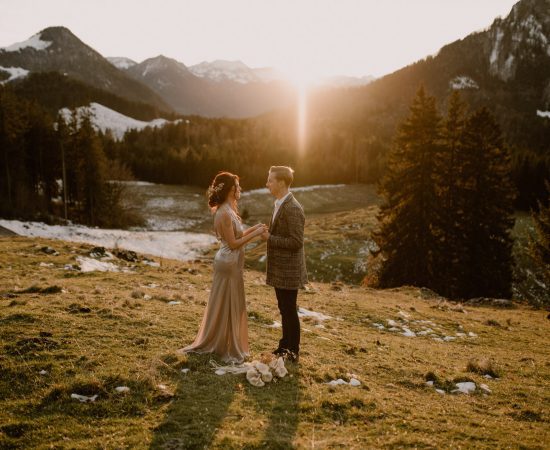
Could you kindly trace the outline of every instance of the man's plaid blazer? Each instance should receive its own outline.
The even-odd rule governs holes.
[[[300,289],[308,282],[305,259],[304,246],[304,234],[305,216],[301,205],[290,193],[280,207],[275,218],[271,219],[269,230],[270,236],[267,242],[267,270],[266,283],[276,288],[287,289]]]

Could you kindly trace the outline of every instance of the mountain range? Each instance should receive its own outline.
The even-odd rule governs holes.
[[[25,41],[0,49],[0,83],[11,83],[36,73],[56,72],[132,102],[146,103],[158,109],[159,113],[172,111],[181,114],[193,114],[209,117],[229,117],[238,118],[255,116],[289,105],[295,99],[295,90],[282,73],[272,68],[251,68],[239,61],[222,61],[204,62],[188,67],[182,62],[160,55],[138,63],[126,57],[104,57],[80,40],[66,27],[52,27],[41,31]],[[334,85],[357,85],[369,83],[373,77],[359,78],[343,77],[335,80]]]
[[[352,123],[377,122],[379,138],[390,139],[398,122],[407,112],[408,105],[419,85],[423,84],[428,92],[443,101],[452,90],[460,89],[471,106],[490,106],[498,117],[509,141],[514,145],[528,147],[541,154],[549,151],[550,141],[549,121],[550,99],[550,0],[519,0],[506,18],[497,18],[487,29],[476,32],[443,47],[438,53],[376,80],[366,77],[362,79],[341,77],[330,81],[331,86],[345,86],[345,89],[322,89],[310,98],[312,117],[347,119]],[[125,57],[105,58],[80,40],[65,27],[51,27],[38,33],[26,41],[0,49],[0,83],[18,86],[21,92],[30,92],[30,80],[39,85],[31,94],[57,106],[76,107],[80,101],[100,103],[119,112],[144,111],[138,119],[145,120],[177,114],[240,118],[257,116],[292,104],[296,97],[294,89],[272,68],[253,69],[238,61],[221,61],[205,62],[188,67],[182,62],[160,55],[138,63]],[[57,105],[71,82],[73,92],[80,92],[76,81],[89,87],[86,95],[74,95],[71,104]],[[38,83],[35,78],[50,71],[59,74],[57,78],[42,76]]]

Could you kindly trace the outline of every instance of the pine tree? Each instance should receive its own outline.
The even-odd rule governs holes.
[[[459,287],[461,276],[464,270],[460,263],[460,255],[466,244],[460,231],[460,227],[464,216],[464,211],[460,203],[462,194],[460,181],[464,170],[464,135],[466,120],[466,107],[457,91],[453,91],[448,101],[447,115],[443,123],[441,147],[436,158],[437,169],[436,174],[436,184],[437,194],[440,199],[437,210],[435,211],[432,229],[438,242],[436,254],[436,264],[438,268],[438,276],[435,280],[436,291],[443,295],[455,299],[459,294]]]
[[[440,149],[440,125],[441,119],[437,111],[435,98],[428,96],[421,86],[411,105],[409,116],[400,127],[395,146],[390,155],[386,174],[381,183],[380,192],[385,201],[379,214],[380,230],[375,235],[375,239],[382,252],[384,260],[378,276],[378,284],[382,287],[398,286],[404,284],[433,287],[434,279],[437,275],[434,265],[437,245],[432,229],[433,214],[438,208],[438,199],[435,187],[437,166],[436,157]]]
[[[102,219],[102,214],[109,214],[110,212],[104,210],[104,186],[107,181],[105,178],[106,164],[106,160],[100,140],[92,126],[91,121],[89,116],[83,115],[80,119],[80,123],[78,131],[76,135],[76,144],[78,147],[78,154],[81,161],[79,165],[81,169],[80,176],[81,181],[80,188],[82,203],[82,210],[85,222],[91,225],[101,225]]]
[[[509,152],[503,143],[500,129],[493,115],[486,108],[482,108],[470,116],[466,124],[464,139],[464,166],[460,181],[462,193],[457,207],[464,211],[464,217],[460,224],[460,241],[465,243],[460,262],[462,268],[459,295],[465,298],[480,296],[495,297],[511,297],[512,265],[512,242],[510,232],[514,222],[513,215],[514,190],[510,179],[511,169]]]

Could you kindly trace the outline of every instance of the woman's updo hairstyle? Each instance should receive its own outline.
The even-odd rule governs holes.
[[[228,172],[219,172],[216,176],[207,190],[208,204],[211,209],[215,210],[226,201],[229,193],[236,184],[239,179],[238,176]]]

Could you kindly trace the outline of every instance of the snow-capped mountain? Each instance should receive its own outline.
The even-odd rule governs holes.
[[[258,115],[286,105],[292,98],[292,91],[289,85],[276,82],[270,83],[260,82],[259,77],[254,76],[255,82],[244,82],[245,78],[243,74],[250,74],[251,70],[243,68],[240,64],[228,66],[235,68],[240,67],[241,71],[230,71],[224,74],[213,71],[210,75],[217,74],[214,80],[207,75],[206,66],[202,66],[204,77],[198,76],[181,62],[161,55],[144,61],[130,68],[126,72],[137,80],[143,83],[159,94],[173,109],[182,114],[196,114],[208,117],[249,117]]]
[[[4,68],[11,68],[15,70],[24,70],[30,72],[56,72],[81,81],[92,86],[115,94],[121,97],[137,102],[145,102],[164,110],[170,109],[157,95],[145,86],[137,82],[115,67],[101,55],[78,39],[71,31],[64,27],[51,27],[43,30],[25,41],[0,49],[0,66]]]
[[[119,113],[98,103],[93,102],[88,106],[83,106],[76,109],[76,115],[79,120],[85,115],[89,116],[94,128],[105,133],[109,130],[116,140],[121,140],[126,132],[131,129],[141,130],[147,127],[161,127],[169,123],[176,123],[179,121],[171,122],[161,118],[150,121],[143,121],[137,120]],[[62,116],[68,121],[71,117],[71,110],[64,108],[59,111]]]
[[[129,58],[125,57],[107,57],[106,59],[112,64],[119,69],[124,70],[129,68],[137,64],[137,62]]]
[[[195,75],[199,77],[208,79],[216,82],[231,81],[244,84],[263,81],[263,79],[255,73],[255,71],[240,61],[233,61],[218,60],[210,62],[204,62],[189,67],[189,70]]]
[[[336,76],[332,77],[324,78],[319,84],[326,86],[339,87],[352,87],[363,86],[369,84],[376,79],[372,75],[360,77],[341,76]]]

